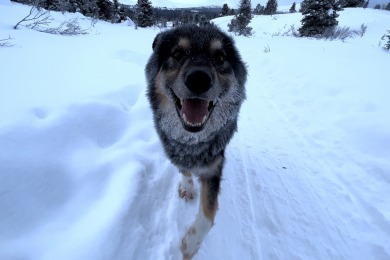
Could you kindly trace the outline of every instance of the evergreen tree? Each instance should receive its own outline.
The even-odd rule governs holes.
[[[181,25],[190,24],[192,22],[191,13],[188,11],[183,11],[180,16],[180,23]]]
[[[299,13],[300,12],[302,13],[306,11],[307,7],[307,1],[302,1],[300,5]]]
[[[112,17],[113,12],[112,8],[112,5],[110,1],[106,0],[97,0],[97,2],[99,18],[105,20],[110,21]]]
[[[259,15],[263,14],[264,12],[264,6],[260,5],[262,4],[257,4],[255,9],[254,10],[254,14]]]
[[[381,8],[380,4],[376,4],[374,7],[374,9],[380,10]]]
[[[390,2],[386,5],[385,10],[390,11]]]
[[[309,37],[323,35],[326,30],[333,29],[337,26],[338,22],[336,19],[338,16],[337,11],[341,10],[338,4],[335,3],[335,0],[304,0],[305,9],[303,11],[304,18],[301,21],[302,27],[298,29],[301,36]]]
[[[251,1],[249,0],[241,0],[239,8],[238,13],[231,21],[232,22],[228,24],[229,30],[228,28],[229,32],[233,32],[239,35],[250,36],[252,35],[252,28],[248,26],[252,18],[251,9]]]
[[[210,23],[206,16],[207,15],[202,14],[200,17],[199,26],[203,27],[204,26],[210,25]]]
[[[220,17],[227,16],[230,14],[230,10],[228,6],[229,5],[225,3],[222,8],[221,13],[219,15]]]
[[[345,8],[343,7],[350,8],[358,7],[362,7],[364,6],[364,2],[366,1],[363,0],[344,0],[344,3],[341,4],[342,7]]]
[[[277,9],[277,7],[278,5],[276,0],[268,0],[265,7],[264,12],[265,15],[272,15],[276,13]]]
[[[296,11],[296,3],[294,2],[290,8],[289,11],[291,13],[295,13]]]
[[[363,8],[366,9],[367,8],[369,4],[369,0],[368,0],[364,3]]]
[[[139,0],[137,1],[136,18],[137,26],[142,27],[148,27],[153,26],[155,20],[152,6],[151,2],[148,0]]]

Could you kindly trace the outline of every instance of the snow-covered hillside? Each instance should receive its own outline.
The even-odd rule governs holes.
[[[136,29],[125,24],[115,25],[99,21],[88,35],[69,37],[46,34],[23,28],[13,31],[12,26],[28,13],[29,7],[0,0],[0,40],[11,36],[14,47],[0,47],[0,259],[180,259],[179,245],[181,237],[197,212],[198,198],[187,205],[177,194],[179,174],[166,158],[153,127],[151,114],[145,95],[144,67],[151,52],[151,44],[159,28]],[[378,46],[381,37],[390,27],[390,12],[367,9],[347,9],[339,14],[340,25],[358,29],[363,22],[369,28],[364,36],[342,42],[278,36],[293,25],[299,28],[301,14],[254,17],[252,24],[255,34],[252,38],[234,37],[248,67],[247,99],[242,108],[238,131],[227,150],[219,209],[214,226],[202,245],[196,259],[390,259],[390,110],[388,78],[390,63],[390,53]],[[77,16],[85,29],[91,23],[80,15],[52,13],[56,23]],[[225,30],[230,17],[214,21]]]

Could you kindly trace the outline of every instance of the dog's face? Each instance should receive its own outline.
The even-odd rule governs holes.
[[[245,97],[244,85],[246,80],[246,70],[235,47],[232,39],[214,26],[205,27],[189,26],[184,26],[158,34],[153,42],[153,53],[146,68],[146,73],[149,86],[148,94],[153,110],[157,126],[178,141],[183,142],[206,140],[208,136],[222,128],[230,120],[237,120],[238,112],[241,104]]]

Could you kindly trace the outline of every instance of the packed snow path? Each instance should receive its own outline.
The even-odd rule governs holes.
[[[0,234],[0,259],[180,259],[179,241],[198,210],[198,197],[188,204],[179,198],[177,190],[180,175],[166,158],[153,127],[151,114],[146,100],[143,70],[157,29],[141,29],[99,22],[89,36],[63,37],[39,33],[23,28],[14,32],[11,25],[30,8],[3,0],[0,4],[0,38],[14,37],[16,47],[0,49],[0,62],[7,65],[0,70]],[[390,21],[390,12],[358,9],[347,9],[340,14],[340,24],[357,30],[363,22],[369,26],[366,35],[346,42],[303,39],[272,35],[300,22],[300,14],[255,17],[251,24],[257,34],[252,38],[236,37],[237,44],[248,66],[247,100],[242,107],[238,131],[228,147],[216,222],[194,259],[390,259],[390,153],[389,88],[384,78],[390,65],[389,54],[377,46]],[[89,21],[76,14],[66,14],[66,18],[78,16],[82,25],[89,26]],[[215,21],[224,29],[230,18],[222,18]],[[55,22],[61,22],[65,16],[54,13]]]

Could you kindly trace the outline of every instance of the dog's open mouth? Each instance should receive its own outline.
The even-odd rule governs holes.
[[[210,116],[216,102],[199,99],[194,98],[186,99],[180,99],[175,96],[177,109],[179,114],[181,118],[185,129],[192,132],[197,132],[203,129],[203,127]]]

